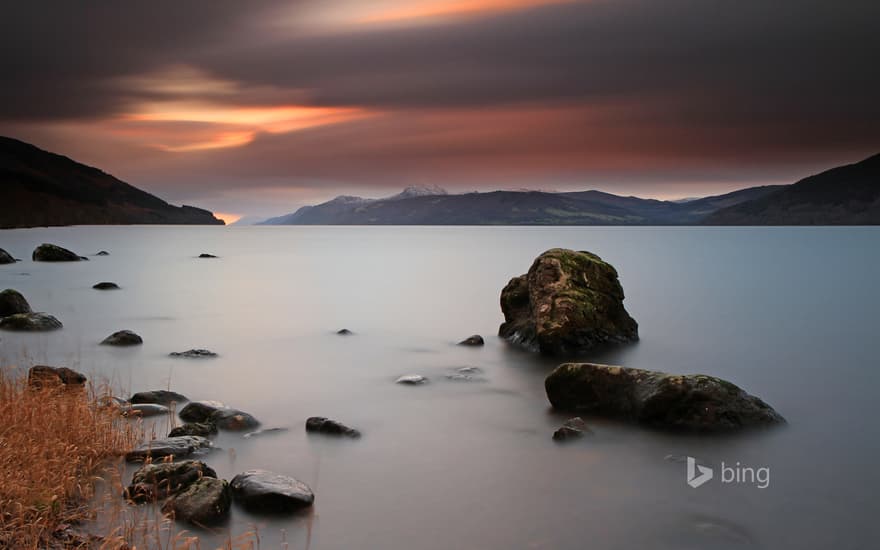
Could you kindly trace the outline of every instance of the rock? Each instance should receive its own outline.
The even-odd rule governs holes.
[[[294,478],[263,470],[250,470],[235,476],[230,483],[235,500],[248,510],[267,512],[289,512],[313,505],[314,495],[311,489],[304,483]]]
[[[140,404],[132,404],[127,406],[123,406],[122,411],[122,416],[133,417],[146,417],[162,415],[170,413],[170,409],[163,405],[152,403],[142,403]]]
[[[44,243],[37,247],[33,252],[32,257],[33,261],[54,262],[77,261],[84,259],[71,251],[53,244]]]
[[[424,384],[428,382],[427,378],[423,376],[414,374],[404,375],[398,378],[395,382],[399,384],[412,385],[419,385]]]
[[[475,334],[459,342],[458,345],[467,346],[484,346],[484,341],[482,336]]]
[[[62,323],[56,318],[50,314],[39,312],[33,313],[23,313],[7,316],[0,319],[0,329],[15,331],[50,331],[60,329],[63,327]]]
[[[758,398],[750,395],[735,385],[719,378],[703,375],[674,375],[655,371],[585,363],[571,363],[558,366],[546,379],[545,388],[549,399],[554,408],[561,410],[582,411],[593,414],[626,419],[657,428],[699,431],[728,431],[742,428],[783,423],[784,419],[768,405]]]
[[[487,381],[483,378],[474,376],[475,375],[464,373],[459,373],[458,372],[454,373],[445,375],[446,379],[451,381],[458,382],[484,382]]]
[[[121,288],[115,283],[111,282],[100,282],[93,285],[92,289],[103,290],[117,290]]]
[[[348,329],[344,328],[339,330],[335,333],[338,335],[346,336],[353,335],[354,333]]]
[[[216,435],[218,432],[217,426],[209,422],[199,422],[197,423],[186,423],[181,426],[175,427],[169,432],[168,437],[175,437],[188,435],[192,435],[204,437],[208,437],[212,435]]]
[[[202,253],[197,257],[200,258],[217,258],[217,256],[212,254],[206,253]]]
[[[119,409],[126,407],[129,403],[125,400],[121,398],[110,395],[102,395],[98,400],[99,406],[104,407],[110,408]]]
[[[6,289],[0,292],[0,317],[3,317],[16,314],[23,314],[32,313],[32,309],[22,294],[13,289]]]
[[[180,418],[187,422],[204,422],[208,420],[213,413],[219,410],[229,408],[224,404],[217,401],[192,401],[187,404],[179,413]]]
[[[479,367],[471,366],[466,366],[455,369],[455,372],[459,374],[479,374],[483,372]]]
[[[556,430],[553,434],[553,439],[557,441],[561,441],[580,438],[585,435],[592,434],[592,430],[590,430],[585,421],[579,417],[574,417],[564,422],[561,427]]]
[[[192,454],[200,450],[210,449],[212,445],[211,441],[206,438],[198,436],[180,436],[161,439],[156,439],[140,445],[126,454],[126,460],[131,462],[144,460],[150,456],[154,461],[167,457],[181,458]]]
[[[96,256],[108,256],[109,254],[109,252],[103,250],[96,253]]]
[[[193,483],[181,492],[167,500],[162,507],[162,512],[171,515],[174,519],[184,521],[199,526],[206,526],[220,522],[228,516],[232,500],[230,487],[226,481],[210,477],[205,477]]]
[[[535,260],[527,274],[513,278],[501,292],[501,307],[506,320],[499,328],[499,335],[526,348],[550,355],[557,355],[581,352],[605,344],[638,341],[638,326],[623,307],[624,294],[615,269],[593,253],[551,248]]]
[[[345,425],[337,421],[322,417],[311,417],[306,420],[306,431],[312,433],[321,433],[329,435],[335,435],[344,436],[352,438],[359,438],[362,434],[357,430]]]
[[[73,385],[74,386],[83,386],[87,380],[86,376],[79,372],[65,367],[56,367],[37,365],[30,368],[28,372],[28,386],[37,389],[44,387],[52,387]]]
[[[125,498],[135,503],[152,502],[163,499],[178,493],[201,478],[216,478],[216,472],[203,462],[194,460],[187,460],[179,462],[162,462],[146,464],[134,472],[131,483],[125,490]]]
[[[206,358],[217,357],[218,354],[209,350],[205,349],[191,349],[186,351],[180,352],[172,352],[168,355],[174,357],[195,358]]]
[[[188,401],[187,397],[179,393],[167,390],[152,390],[150,391],[138,392],[132,395],[129,401],[133,404],[146,404],[151,403],[169,406],[173,403],[183,403]]]
[[[120,330],[110,335],[101,342],[102,345],[125,346],[131,346],[143,344],[143,341],[141,337],[135,333],[129,330]]]
[[[242,436],[245,438],[250,438],[264,435],[282,433],[288,431],[288,428],[282,427],[276,427],[270,428],[262,429],[247,433]]]
[[[13,257],[7,252],[4,249],[0,248],[0,265],[5,264],[9,264],[17,262],[14,257]]]
[[[260,423],[257,419],[248,413],[234,409],[219,409],[212,413],[208,420],[216,425],[219,429],[233,431],[237,431],[252,430],[259,427]]]

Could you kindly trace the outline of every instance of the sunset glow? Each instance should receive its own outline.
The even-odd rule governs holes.
[[[422,19],[467,16],[481,13],[525,8],[543,5],[568,3],[573,0],[479,0],[473,1],[459,0],[457,1],[435,1],[401,2],[396,6],[367,15],[360,19],[360,23],[378,23]]]

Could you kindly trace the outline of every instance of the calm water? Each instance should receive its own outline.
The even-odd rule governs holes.
[[[877,411],[880,292],[880,230],[865,228],[698,228],[79,227],[1,231],[0,246],[25,262],[0,267],[0,287],[20,289],[35,309],[56,314],[66,327],[51,334],[0,333],[1,363],[70,365],[130,391],[170,387],[195,399],[217,399],[257,415],[267,427],[290,426],[290,432],[250,440],[224,433],[208,462],[226,479],[247,468],[264,468],[301,478],[316,491],[314,514],[270,521],[234,508],[229,529],[236,533],[257,524],[264,548],[276,548],[284,531],[291,548],[337,549],[360,548],[402,549],[867,548],[880,536],[875,495],[879,488]],[[556,246],[594,251],[617,267],[627,296],[626,308],[640,322],[640,343],[585,359],[642,368],[723,376],[768,401],[791,422],[786,428],[720,439],[668,435],[592,418],[595,437],[574,445],[556,446],[550,434],[566,417],[550,411],[542,381],[556,363],[512,348],[494,337],[501,319],[499,290],[544,250]],[[713,481],[695,490],[685,484],[685,464],[667,456],[691,455],[717,467],[721,462],[771,468],[769,488]],[[311,414],[333,417],[363,430],[364,438],[352,442],[305,436],[303,422]],[[104,248],[112,255],[74,264],[31,263],[30,253],[40,242],[54,242],[88,256]],[[135,350],[98,347],[99,340],[122,327],[137,331],[146,343]],[[443,377],[462,365],[482,368],[486,382],[451,382]],[[167,353],[202,346],[222,354],[215,360],[173,360]],[[394,385],[397,375],[426,374],[432,382],[423,388]],[[452,345],[473,332],[486,336],[486,347],[471,349]],[[118,282],[124,290],[100,293],[89,287],[102,280]],[[220,255],[215,261],[194,259],[201,251]],[[343,339],[333,333],[345,326],[357,334]]]

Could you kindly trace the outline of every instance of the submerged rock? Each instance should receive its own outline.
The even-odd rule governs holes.
[[[550,355],[569,354],[591,349],[604,344],[630,342],[638,339],[638,326],[623,307],[624,294],[615,269],[593,253],[551,248],[535,260],[527,274],[513,278],[501,292],[501,306],[506,321],[499,327],[499,335],[526,348]]]
[[[77,261],[85,260],[83,258],[69,250],[53,244],[44,243],[40,245],[32,252],[32,261],[54,262]]]
[[[235,476],[230,483],[235,500],[248,510],[262,512],[290,512],[313,505],[314,495],[311,489],[304,483],[294,478],[264,470],[250,470]]]
[[[138,392],[132,395],[129,401],[133,404],[146,404],[151,403],[169,406],[173,403],[182,403],[188,401],[187,397],[179,393],[167,390],[149,390],[151,391]]]
[[[218,409],[208,417],[208,421],[216,425],[219,429],[233,431],[237,431],[252,430],[260,426],[260,422],[250,414],[236,409]]]
[[[275,427],[271,428],[260,429],[252,432],[247,433],[242,436],[245,438],[250,438],[259,436],[268,435],[286,432],[288,431],[288,428],[282,427]]]
[[[345,425],[337,421],[322,417],[311,417],[306,420],[306,432],[343,436],[353,438],[358,438],[362,435],[358,430]]]
[[[16,314],[23,314],[32,313],[32,309],[27,301],[21,293],[13,289],[6,289],[0,292],[0,317],[3,317]]]
[[[215,424],[208,422],[195,422],[193,423],[186,423],[180,426],[173,428],[167,436],[172,437],[191,435],[206,437],[217,434],[218,430]]]
[[[79,372],[69,368],[37,365],[30,368],[28,372],[28,386],[32,388],[52,387],[72,385],[75,386],[83,386],[87,380],[86,376]]]
[[[64,326],[57,318],[49,314],[40,312],[33,313],[23,313],[7,316],[0,319],[0,329],[15,331],[50,331],[60,329]]]
[[[127,406],[123,406],[122,411],[122,416],[133,417],[147,417],[168,414],[171,412],[169,408],[163,405],[152,403],[142,403],[140,404],[132,404]]]
[[[703,375],[677,375],[639,369],[584,363],[571,363],[558,366],[546,379],[545,388],[549,399],[554,408],[561,410],[583,411],[592,414],[622,418],[658,428],[701,431],[728,431],[749,427],[776,424],[786,422],[772,407],[729,382],[715,377]]]
[[[197,257],[200,258],[204,259],[209,258],[217,258],[217,256],[212,254],[206,253],[202,253]]]
[[[181,352],[172,352],[168,355],[174,357],[193,358],[208,358],[215,357],[219,354],[206,349],[191,349]]]
[[[419,385],[424,384],[428,382],[428,378],[421,375],[411,374],[409,375],[404,375],[399,377],[395,382],[399,384],[410,385]]]
[[[115,283],[111,282],[100,282],[93,285],[92,289],[103,290],[117,290],[121,288]]]
[[[120,330],[110,335],[101,342],[102,345],[125,346],[131,346],[143,344],[143,341],[141,337],[132,331],[128,330]]]
[[[216,472],[203,462],[194,460],[187,460],[179,462],[159,462],[144,465],[134,472],[131,483],[125,491],[125,498],[135,503],[150,502],[166,498],[178,493],[201,478],[216,478]]]
[[[13,257],[7,252],[4,249],[0,248],[0,265],[5,264],[9,264],[17,262],[14,257]]]
[[[204,477],[191,484],[181,492],[175,495],[165,502],[162,507],[162,512],[171,515],[174,519],[184,521],[199,526],[205,526],[217,523],[228,516],[232,500],[230,486],[225,480],[218,479],[211,477]]]
[[[156,439],[142,444],[126,454],[126,460],[131,462],[136,461],[142,461],[149,457],[155,461],[169,456],[179,458],[190,455],[200,450],[210,449],[212,445],[211,441],[206,438],[198,436],[178,436],[176,437],[169,437],[162,439]]]
[[[229,409],[226,405],[218,401],[192,401],[187,404],[179,413],[180,418],[187,422],[206,422],[214,412],[223,409]]]
[[[459,342],[458,345],[467,346],[484,346],[484,339],[479,335],[475,334]]]
[[[335,333],[338,335],[346,336],[353,335],[354,333],[348,329],[344,328],[339,330]]]
[[[585,435],[592,434],[592,430],[590,430],[585,421],[579,417],[574,417],[564,422],[561,427],[556,430],[553,434],[553,439],[557,441],[561,441],[580,438]]]
[[[109,254],[109,252],[102,250],[97,253],[96,256],[108,256]]]

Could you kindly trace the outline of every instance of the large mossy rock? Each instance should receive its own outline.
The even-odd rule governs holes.
[[[658,428],[676,430],[721,432],[784,423],[783,417],[760,399],[747,393],[734,384],[719,378],[705,375],[677,375],[654,371],[586,363],[569,363],[558,366],[545,380],[545,388],[551,404],[557,409],[625,419]]]
[[[191,484],[185,489],[165,502],[162,508],[163,513],[171,515],[175,520],[184,521],[199,526],[207,526],[220,522],[228,516],[232,500],[230,485],[224,480],[209,477],[205,477]]]
[[[7,316],[0,319],[0,329],[14,331],[29,331],[33,332],[40,331],[50,331],[60,329],[63,327],[62,323],[56,318],[50,314],[39,312],[33,313],[23,313]]]
[[[15,258],[11,256],[8,252],[1,248],[0,249],[0,265],[5,264],[11,264],[16,262]]]
[[[230,482],[235,500],[245,508],[251,511],[274,513],[292,512],[312,505],[315,497],[311,489],[304,483],[294,478],[263,470],[250,470],[237,475]]]
[[[209,450],[213,445],[210,440],[199,436],[179,436],[177,437],[169,437],[145,442],[126,454],[126,459],[130,462],[145,461],[148,457],[155,461],[168,457],[181,458],[192,454],[198,451]]]
[[[605,344],[638,341],[638,325],[623,307],[624,294],[615,269],[593,253],[556,248],[546,251],[535,260],[527,273],[511,280],[502,291],[500,302],[506,321],[499,327],[499,335],[526,348],[550,355],[570,354],[592,349]]]
[[[32,309],[22,294],[13,289],[6,289],[0,292],[0,317],[3,317],[16,314],[31,313]]]
[[[125,497],[129,500],[137,503],[144,502],[153,502],[176,494],[195,482],[204,477],[216,478],[216,472],[203,462],[194,460],[187,460],[179,462],[164,462],[145,464],[134,472],[131,483],[125,491]]]
[[[191,401],[179,411],[180,418],[186,422],[191,422],[200,423],[209,422],[211,415],[220,410],[232,410],[223,403],[218,401],[202,400],[204,401]]]
[[[83,258],[69,250],[53,244],[44,243],[38,246],[33,252],[32,257],[33,261],[52,262],[81,261]]]

